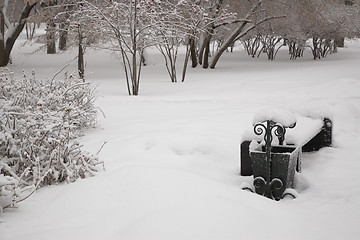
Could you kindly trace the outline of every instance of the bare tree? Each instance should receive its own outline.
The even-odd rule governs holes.
[[[92,3],[88,1],[82,1],[85,11],[90,20],[96,21],[96,29],[109,40],[105,48],[120,54],[123,64],[127,87],[129,95],[138,95],[139,91],[142,66],[141,61],[141,56],[146,48],[154,45],[156,41],[150,37],[151,26],[155,24],[153,16],[156,16],[156,9],[160,6],[161,2],[157,1],[123,0],[117,1],[108,1]]]
[[[221,56],[227,49],[229,47],[236,41],[247,35],[250,31],[254,29],[258,26],[272,19],[281,18],[285,17],[283,15],[277,16],[278,15],[270,16],[266,16],[262,18],[258,19],[256,18],[257,14],[263,12],[262,6],[263,0],[257,0],[250,9],[242,20],[239,20],[235,23],[241,23],[237,25],[233,31],[226,39],[219,48],[212,59],[210,66],[210,68],[215,68],[216,65]]]
[[[28,1],[24,2],[23,10],[20,12],[17,20],[10,20],[7,15],[7,10],[9,6],[9,0],[5,0],[0,2],[0,67],[6,66],[10,60],[10,54],[16,41],[24,27],[27,20],[32,10],[37,3],[37,1]]]
[[[360,0],[352,0],[353,4],[351,8],[348,10],[351,12],[350,14],[352,17],[350,21],[353,29],[353,31],[351,35],[351,37],[360,37],[360,13],[359,15],[360,7]]]
[[[233,21],[222,21],[225,20],[230,20],[227,18],[234,16],[233,14],[228,12],[228,5],[225,5],[225,0],[213,0],[207,1],[202,2],[202,4],[204,11],[203,15],[205,16],[204,23],[204,33],[202,37],[202,43],[199,52],[199,63],[203,65],[203,68],[208,68],[209,64],[210,52],[210,44],[212,39],[215,34],[217,28],[227,25],[234,22],[238,22],[238,20],[230,19]]]
[[[102,38],[96,29],[96,24],[94,19],[89,19],[88,13],[84,7],[82,2],[78,2],[71,0],[67,0],[57,7],[61,8],[55,17],[55,22],[59,22],[59,35],[63,34],[63,40],[60,36],[59,41],[59,50],[62,43],[64,48],[77,47],[78,49],[77,61],[79,78],[85,80],[85,63],[84,56],[86,48],[94,44],[96,38]]]
[[[305,46],[306,37],[299,23],[299,13],[303,5],[303,3],[286,0],[275,0],[273,1],[264,1],[261,7],[261,11],[254,15],[254,22],[259,21],[256,19],[265,19],[266,17],[279,16],[285,16],[278,18],[276,17],[267,21],[262,24],[257,26],[241,39],[245,48],[250,56],[255,57],[255,56],[259,57],[264,52],[267,56],[268,60],[274,60],[279,50],[283,47],[287,45],[289,46],[290,59],[294,59],[301,56]]]
[[[203,8],[193,0],[183,0],[179,1],[162,1],[155,16],[157,24],[152,25],[152,31],[153,35],[152,38],[157,39],[156,47],[159,49],[164,58],[166,68],[172,82],[177,82],[177,77],[176,64],[179,50],[179,46],[184,44],[187,46],[182,74],[182,81],[184,81],[188,62],[190,55],[192,56],[193,66],[197,64],[196,59],[195,41],[199,34],[199,33],[203,31],[203,25],[207,20],[207,16]]]
[[[59,18],[58,17],[57,22],[59,22],[59,50],[63,51],[67,49],[68,39],[68,33],[70,25],[68,20],[70,16],[72,10],[76,5],[74,0],[64,0],[61,4],[60,8],[62,8],[62,12],[60,9],[60,14],[58,14]]]
[[[335,42],[336,46],[339,47],[344,47],[344,42],[345,38],[339,33],[337,37],[336,35]],[[343,3],[344,4],[348,6],[354,6],[354,4],[356,8],[356,4],[355,0],[344,0]]]
[[[41,14],[43,19],[46,23],[46,44],[47,54],[55,54],[56,52],[56,33],[57,29],[56,28],[56,24],[54,18],[58,9],[57,4],[58,6],[58,1],[56,0],[50,0],[48,1],[41,1],[41,5],[42,9]]]

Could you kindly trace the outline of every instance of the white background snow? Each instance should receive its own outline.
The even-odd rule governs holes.
[[[160,55],[155,51],[148,52],[148,66],[143,69],[139,97],[127,97],[125,82],[119,60],[104,52],[92,50],[86,53],[88,79],[99,87],[97,103],[107,117],[99,116],[99,126],[91,130],[81,139],[88,151],[96,153],[105,140],[107,143],[99,155],[105,162],[106,171],[99,173],[96,177],[80,180],[74,183],[45,187],[14,209],[7,209],[0,217],[0,240],[7,240],[122,239],[156,239],[205,240],[258,239],[356,240],[360,238],[360,124],[360,41],[347,41],[345,48],[323,60],[313,61],[310,52],[306,52],[304,58],[290,62],[284,48],[277,60],[271,62],[263,59],[252,59],[239,49],[233,53],[226,53],[215,70],[189,69],[185,83],[171,83],[168,77]],[[261,109],[277,107],[303,114],[311,113],[322,114],[332,112],[334,124],[333,140],[334,146],[312,153],[303,153],[302,173],[297,175],[298,198],[294,200],[285,199],[278,202],[241,190],[240,185],[252,178],[239,176],[238,149],[242,133],[251,126],[254,115]],[[38,78],[49,79],[63,66],[75,57],[76,50],[58,55],[47,55],[43,53],[32,55],[25,54],[39,46],[28,46],[14,49],[12,70],[21,78],[23,69],[28,72],[35,70]],[[69,72],[73,72],[77,64],[74,60]]]

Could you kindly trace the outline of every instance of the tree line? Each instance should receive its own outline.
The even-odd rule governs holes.
[[[80,78],[84,78],[84,53],[86,48],[94,46],[119,53],[121,57],[129,95],[138,95],[142,68],[147,63],[144,53],[148,47],[157,47],[164,58],[167,71],[172,82],[178,82],[176,65],[180,46],[185,46],[185,58],[182,71],[181,81],[185,81],[187,67],[191,62],[191,67],[215,68],[223,53],[234,46],[234,42],[241,42],[249,56],[255,57],[265,54],[269,60],[274,60],[280,48],[287,46],[290,60],[302,57],[305,48],[310,48],[314,59],[324,58],[330,53],[336,52],[338,47],[342,47],[344,39],[358,37],[360,33],[360,0],[304,0],[300,1],[288,0],[158,0],[80,0],[16,1],[2,0],[0,4],[0,66],[5,66],[9,63],[11,50],[21,31],[26,27],[29,38],[34,28],[29,24],[46,23],[46,33],[44,43],[49,54],[55,53],[58,48],[61,52],[75,45],[78,49],[78,70]]]

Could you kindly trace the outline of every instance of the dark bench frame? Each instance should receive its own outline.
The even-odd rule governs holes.
[[[249,145],[254,141],[243,141],[240,146],[240,156],[241,166],[240,173],[243,177],[253,175],[254,180],[252,185],[243,186],[242,189],[251,191],[275,200],[279,200],[289,195],[295,198],[297,194],[294,189],[295,176],[295,172],[301,172],[301,164],[302,152],[316,151],[323,147],[330,147],[332,144],[332,121],[328,118],[324,118],[322,127],[318,131],[314,131],[312,137],[302,145],[298,145],[284,144],[285,141],[286,127],[271,120],[267,120],[262,123],[258,123],[254,124],[254,133],[257,135],[263,135],[264,139],[262,142],[257,141],[256,147]],[[277,145],[272,144],[273,137],[277,137],[279,141]],[[295,121],[291,126],[286,126],[293,129],[296,125]]]
[[[323,125],[321,129],[317,132],[315,132],[313,137],[301,147],[301,152],[308,152],[317,151],[324,147],[332,147],[332,130],[333,126],[331,118],[323,118]],[[251,162],[250,149],[249,149],[251,141],[247,140],[240,143],[240,176],[249,176],[253,175],[252,160]],[[299,159],[296,169],[299,172],[301,172],[301,159]]]

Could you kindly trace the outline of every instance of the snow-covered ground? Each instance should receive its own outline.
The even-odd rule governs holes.
[[[0,217],[0,240],[85,239],[123,240],[138,239],[222,240],[239,239],[283,239],[316,240],[359,239],[360,205],[360,90],[360,41],[348,41],[345,48],[321,61],[313,61],[308,51],[303,59],[289,61],[285,49],[275,62],[250,58],[243,52],[226,53],[215,70],[189,69],[185,83],[170,83],[160,56],[157,52],[148,52],[148,66],[144,68],[139,97],[126,96],[126,86],[119,60],[108,54],[92,50],[86,54],[88,79],[98,86],[98,104],[107,117],[99,116],[99,128],[91,129],[82,139],[86,149],[95,154],[105,140],[107,143],[99,155],[105,162],[106,171],[100,172],[97,176],[72,183],[46,187],[40,190],[16,208],[6,210]],[[303,155],[302,173],[297,175],[298,198],[294,200],[285,199],[278,202],[241,190],[240,185],[251,178],[239,176],[238,147],[243,131],[251,126],[254,115],[261,109],[279,107],[299,113],[331,113],[334,121],[334,147]],[[14,51],[12,68],[20,78],[23,69],[28,72],[35,68],[37,76],[45,79],[50,78],[76,55],[67,53],[53,56],[44,54],[23,55],[36,47],[28,46]],[[77,65],[75,60],[69,71],[73,71]]]

